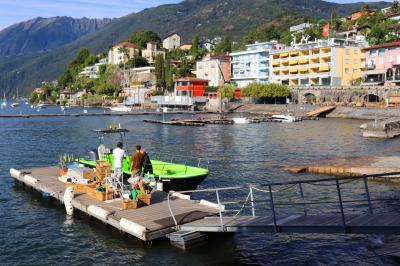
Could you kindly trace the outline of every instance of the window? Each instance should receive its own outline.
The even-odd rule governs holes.
[[[384,56],[385,52],[385,49],[379,49],[378,51],[378,55],[379,57]]]
[[[359,63],[358,62],[358,59],[354,59],[353,62],[355,64]]]
[[[371,51],[370,49],[370,56],[376,56],[377,54],[377,50],[376,49],[372,49]]]
[[[355,55],[358,54],[358,50],[356,49],[354,49],[354,53]]]
[[[349,59],[345,59],[345,64],[349,64]]]
[[[350,49],[346,49],[346,55],[350,55]]]
[[[345,74],[348,74],[349,72],[349,68],[345,68]]]

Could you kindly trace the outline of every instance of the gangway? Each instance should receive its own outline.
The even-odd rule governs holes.
[[[192,193],[192,197],[197,193],[201,193],[203,198],[208,194],[207,199],[214,195],[217,203],[218,215],[209,216],[189,223],[181,224],[174,216],[174,206],[168,201],[168,207],[178,231],[207,233],[208,232],[262,232],[281,233],[358,234],[400,234],[400,208],[393,211],[379,211],[376,202],[382,202],[388,205],[400,206],[398,198],[372,198],[369,189],[368,178],[378,179],[381,177],[400,174],[400,172],[390,173],[349,177],[341,177],[283,182],[244,186],[198,190],[194,191],[183,191],[179,193]],[[232,196],[240,190],[244,191],[245,199],[241,201],[232,200]],[[317,190],[324,195],[319,199],[314,194],[316,185],[323,189]],[[345,199],[344,190],[352,195],[352,199]],[[222,201],[222,194],[229,197],[227,201]],[[314,187],[305,194],[305,188],[310,186]],[[333,199],[327,198],[328,193],[335,195]],[[288,191],[294,192],[296,194],[288,197]],[[239,209],[227,208],[235,204]],[[281,194],[284,190],[286,194],[282,201]],[[318,205],[325,205],[322,209],[315,208]],[[285,213],[280,213],[281,209],[285,209]],[[351,182],[354,187],[348,187]]]
[[[318,108],[317,109],[306,113],[306,116],[309,117],[317,117],[332,111],[337,107],[335,106],[326,106]]]

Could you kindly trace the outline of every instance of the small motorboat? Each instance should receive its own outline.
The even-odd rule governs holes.
[[[19,106],[19,103],[18,102],[14,102],[11,104],[11,108],[12,106],[14,108]]]
[[[120,105],[116,106],[110,107],[110,110],[113,112],[132,112],[133,108],[129,106],[123,105]]]
[[[168,154],[164,152],[160,153],[152,153],[150,156],[152,157],[151,162],[153,170],[152,174],[148,174],[158,181],[163,183],[163,189],[166,193],[171,190],[178,191],[195,190],[200,183],[208,176],[209,172],[208,167],[209,161],[203,158],[197,158]],[[90,168],[94,168],[96,165],[96,161],[100,159],[108,161],[113,169],[113,161],[114,159],[112,149],[106,147],[104,141],[109,135],[119,135],[122,143],[123,143],[126,150],[128,146],[125,140],[125,133],[130,132],[126,129],[118,127],[111,127],[106,129],[96,129],[92,131],[96,133],[99,140],[99,147],[94,149],[90,149],[86,155],[77,159],[78,163]],[[131,156],[127,155],[124,159],[123,164],[123,172],[125,177],[130,177],[131,175],[130,165],[131,161]],[[127,149],[125,153],[130,154]],[[114,137],[110,139],[114,142]]]
[[[298,121],[295,116],[289,115],[274,115],[271,117],[274,121],[287,122],[294,122]]]
[[[249,124],[250,122],[251,121],[247,118],[243,117],[239,118],[232,118],[232,119],[235,124]]]

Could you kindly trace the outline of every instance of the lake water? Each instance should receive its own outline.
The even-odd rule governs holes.
[[[219,265],[256,264],[294,265],[346,264],[366,265],[365,257],[375,256],[375,250],[369,249],[370,242],[367,236],[324,235],[312,234],[305,235],[243,234],[222,237],[215,234],[205,246],[184,252],[171,246],[167,240],[162,240],[146,243],[127,237],[95,220],[78,213],[71,218],[66,215],[63,206],[24,189],[13,181],[8,172],[11,167],[22,168],[55,164],[62,153],[84,154],[86,148],[94,147],[98,144],[95,135],[89,131],[95,128],[103,128],[110,124],[120,124],[129,129],[128,144],[142,144],[149,153],[162,152],[206,158],[210,160],[210,174],[200,187],[204,188],[261,183],[319,177],[305,174],[293,175],[282,170],[283,166],[343,156],[378,155],[400,155],[400,138],[392,140],[370,140],[360,137],[359,126],[362,122],[354,120],[327,119],[289,124],[267,123],[244,125],[207,125],[203,127],[178,127],[145,123],[141,120],[150,116],[99,117],[18,118],[0,119],[0,264],[22,264],[26,265],[41,264],[124,264]],[[399,187],[382,183],[370,182],[372,197],[398,197]],[[305,195],[314,199],[335,198],[335,188],[306,186]],[[355,182],[348,185],[343,194],[346,199],[355,199],[362,190],[362,183]],[[291,200],[297,194],[295,187],[277,193],[284,200]],[[369,263],[376,265],[395,264],[387,257],[368,259]],[[325,207],[312,206],[310,213],[331,210],[337,205],[331,204]],[[301,208],[278,209],[278,215],[295,212],[301,214]],[[381,212],[393,211],[395,207],[381,204],[374,207]],[[366,206],[345,206],[346,211],[361,210]],[[102,109],[88,109],[89,112],[102,112]],[[20,113],[17,107],[9,112]],[[180,117],[167,114],[167,118]]]

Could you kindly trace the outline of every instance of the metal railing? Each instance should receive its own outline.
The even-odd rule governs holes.
[[[216,201],[215,205],[218,211],[221,231],[226,231],[225,228],[224,218],[234,217],[238,216],[249,208],[251,212],[251,216],[255,216],[258,213],[257,206],[263,206],[258,204],[266,203],[273,221],[275,232],[280,232],[277,210],[278,208],[300,206],[302,207],[302,212],[305,216],[309,215],[310,205],[333,204],[337,204],[340,215],[343,228],[343,232],[347,232],[347,224],[345,210],[345,204],[350,203],[360,203],[367,204],[369,214],[374,214],[374,210],[372,202],[380,201],[385,202],[396,200],[392,198],[386,199],[372,199],[370,193],[368,182],[369,177],[378,179],[385,178],[389,176],[400,176],[400,172],[393,172],[391,173],[344,177],[338,177],[319,179],[312,179],[295,181],[279,182],[256,185],[240,186],[194,190],[178,191],[179,192],[169,191],[167,198],[169,211],[176,227],[178,228],[180,224],[177,220],[171,204],[171,199],[175,193],[189,194],[202,193],[208,194],[207,199],[211,197],[209,194],[215,194]],[[336,191],[336,199],[332,200],[316,201],[307,201],[305,196],[304,189],[304,185],[311,185],[332,188]],[[354,181],[362,181],[363,193],[366,199],[344,200],[342,192],[344,185]],[[275,195],[286,190],[296,188],[297,193],[300,197],[300,202],[277,202]],[[245,191],[246,199],[240,201],[236,199],[224,202],[221,196],[221,192],[231,192],[234,191]],[[255,200],[255,192],[260,192],[264,194],[263,200]],[[239,209],[227,209],[226,206],[235,205],[239,205]],[[265,200],[265,194],[267,194],[267,199]],[[234,215],[227,215],[234,212]],[[231,195],[235,193],[228,193]]]
[[[210,162],[208,159],[190,156],[172,154],[163,152],[152,152],[152,160],[171,163],[176,164],[181,164],[187,166],[195,167],[199,167],[208,169],[209,167]]]

